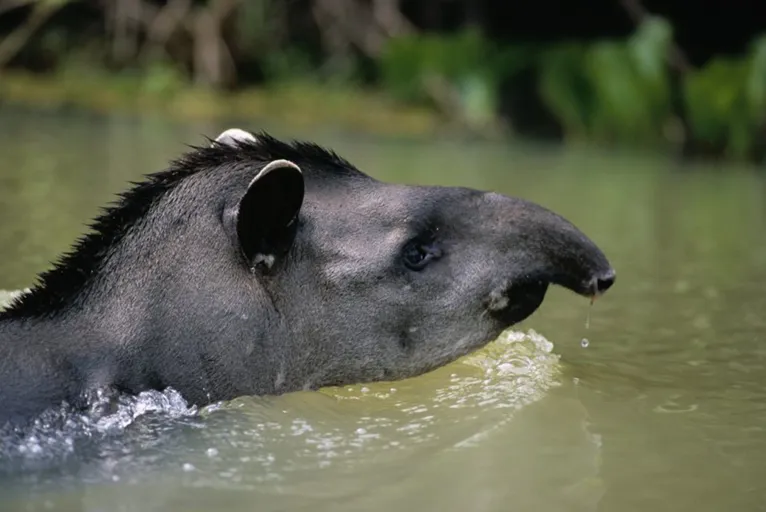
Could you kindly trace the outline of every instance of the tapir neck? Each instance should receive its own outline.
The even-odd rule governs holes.
[[[79,406],[86,391],[109,384],[117,366],[117,359],[107,350],[100,349],[93,341],[93,333],[78,329],[72,321],[55,320],[48,318],[4,318],[0,317],[0,401],[4,406],[0,412],[0,426],[7,421],[23,422],[51,407],[56,407],[66,402],[74,406]]]
[[[225,322],[205,316],[169,326],[163,319],[169,316],[157,311],[139,323],[119,326],[113,321],[93,321],[96,315],[63,315],[47,318],[0,318],[0,403],[14,403],[19,406],[12,408],[34,415],[62,402],[77,403],[87,392],[104,387],[113,387],[124,392],[135,393],[152,389],[161,390],[171,387],[180,392],[189,403],[201,406],[220,400],[230,399],[237,396],[274,393],[280,382],[281,354],[278,328],[266,328],[266,318],[240,314],[237,321],[229,315]],[[225,326],[227,332],[211,331],[210,325]],[[6,419],[0,411],[0,425]]]
[[[62,400],[72,400],[85,392],[102,387],[111,387],[130,393],[171,388],[181,393],[188,402],[199,406],[244,395],[270,394],[282,391],[285,384],[285,351],[290,341],[283,320],[260,287],[244,279],[207,282],[207,289],[189,279],[178,279],[157,284],[145,282],[143,286],[123,286],[119,295],[104,292],[95,286],[75,304],[48,316],[0,315],[0,367],[11,369],[0,373],[0,388],[11,389],[13,383],[25,383],[23,388],[14,390],[20,400],[43,402],[43,397],[51,397],[44,405],[51,406]],[[195,286],[195,293],[189,293],[188,286]]]

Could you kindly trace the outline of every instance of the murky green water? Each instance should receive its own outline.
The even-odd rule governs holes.
[[[116,439],[88,444],[56,467],[31,468],[0,478],[1,510],[174,511],[388,510],[493,511],[679,511],[766,510],[766,179],[754,171],[726,166],[694,169],[664,160],[557,150],[457,144],[447,142],[407,143],[328,133],[298,133],[274,125],[276,135],[307,137],[330,145],[376,177],[405,182],[472,186],[526,197],[553,208],[575,222],[605,250],[618,271],[617,285],[591,309],[590,328],[584,329],[589,302],[561,289],[552,290],[542,308],[508,337],[472,357],[422,377],[403,382],[264,398],[245,398],[199,417],[144,417],[133,422]],[[0,112],[0,289],[20,290],[79,235],[86,222],[130,180],[159,169],[189,143],[198,143],[227,125],[177,125],[161,120],[106,119],[87,115],[49,115],[7,110]]]

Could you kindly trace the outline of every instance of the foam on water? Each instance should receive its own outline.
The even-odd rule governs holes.
[[[512,421],[515,411],[543,398],[550,389],[561,385],[560,376],[559,356],[553,353],[553,344],[534,330],[522,332],[509,329],[484,348],[454,363],[413,379],[403,381],[328,388],[320,391],[342,402],[353,401],[359,402],[355,410],[358,416],[357,429],[353,431],[347,424],[333,433],[333,454],[342,453],[341,447],[378,451],[443,441],[451,435],[454,448],[467,446]],[[309,432],[306,436],[317,438],[319,433]]]
[[[429,401],[456,409],[471,407],[518,408],[542,397],[550,387],[559,385],[559,356],[553,352],[553,344],[540,334],[531,329],[525,332],[508,329],[484,348],[459,360],[455,363],[436,370],[417,378],[417,400],[422,400],[430,395]],[[405,388],[416,380],[411,379],[398,383],[357,385],[331,389],[333,396],[342,399],[363,399],[368,395],[388,400],[392,393]],[[447,386],[443,377],[445,373],[449,373]],[[400,393],[399,402],[408,399]],[[436,388],[429,388],[430,383],[436,384]]]

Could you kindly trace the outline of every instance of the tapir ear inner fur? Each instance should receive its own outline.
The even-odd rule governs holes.
[[[236,230],[238,241],[244,255],[251,266],[264,266],[268,269],[289,250],[294,238],[297,218],[304,199],[304,183],[302,171],[296,164],[288,160],[274,160],[266,165],[251,182],[239,204],[236,217]]]

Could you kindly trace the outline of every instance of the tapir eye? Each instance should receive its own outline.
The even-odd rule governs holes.
[[[438,245],[432,241],[425,242],[421,240],[412,240],[405,247],[402,255],[405,266],[412,270],[422,270],[429,262],[442,256],[442,252]]]

